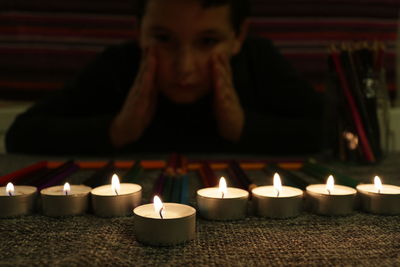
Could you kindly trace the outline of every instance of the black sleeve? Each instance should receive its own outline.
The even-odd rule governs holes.
[[[243,80],[247,79],[245,89],[239,93],[243,103],[246,118],[245,125],[241,139],[238,145],[244,150],[249,146],[260,152],[267,152],[277,154],[302,154],[320,152],[323,145],[323,130],[324,102],[322,94],[318,93],[304,80],[300,77],[269,40],[263,39],[257,39],[244,47],[245,52],[242,56],[241,62],[245,62],[246,70],[242,69],[246,76]]]
[[[109,135],[109,129],[112,119],[119,110],[137,70],[135,66],[130,67],[130,62],[135,59],[120,46],[116,46],[106,50],[99,56],[75,79],[66,85],[64,89],[57,92],[47,99],[36,104],[24,113],[18,116],[6,134],[6,148],[8,152],[19,153],[51,154],[82,153],[111,153],[113,149]]]

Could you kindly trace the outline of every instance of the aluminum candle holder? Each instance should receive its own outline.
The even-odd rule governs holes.
[[[55,186],[47,188],[41,190],[42,210],[43,214],[47,216],[59,217],[60,216],[68,216],[81,215],[87,212],[89,204],[89,195],[91,191],[90,187],[82,185],[72,185],[68,187],[68,190],[65,190],[65,185],[63,186]]]
[[[362,210],[368,212],[376,214],[391,215],[396,215],[400,214],[400,187],[398,186],[384,184],[378,191],[373,184],[363,184],[357,186],[358,196],[360,205]]]
[[[132,210],[139,205],[140,205],[142,196],[142,187],[136,184],[122,183],[120,185],[120,189],[118,193],[113,189],[111,185],[104,185],[96,188],[91,191],[92,197],[92,205],[93,213],[98,216],[105,217],[127,216],[132,214]]]
[[[303,204],[303,191],[299,189],[292,187],[286,186],[282,186],[281,191],[277,195],[277,190],[272,186],[260,186],[262,187],[257,187],[252,190],[253,204],[254,209],[257,215],[262,217],[277,218],[288,218],[297,216],[301,213]]]
[[[161,216],[159,212],[155,212],[153,203],[140,206],[134,209],[134,227],[136,239],[143,244],[155,246],[171,246],[187,242],[195,238],[196,222],[196,210],[193,208],[187,205],[175,203],[164,203],[164,214]]]
[[[0,187],[0,217],[6,218],[9,217],[14,217],[18,216],[31,214],[35,208],[35,204],[37,193],[37,188],[32,186],[14,186],[10,183],[5,187]]]
[[[356,190],[350,187],[339,185],[335,185],[334,189],[329,193],[326,189],[325,184],[314,184],[306,187],[306,205],[307,209],[314,213],[322,215],[329,215],[334,216],[339,215],[339,216],[352,214],[355,204]]]
[[[228,187],[226,194],[222,197],[217,187],[207,188],[201,189],[197,191],[197,203],[200,215],[204,218],[210,220],[236,220],[245,218],[247,214],[247,207],[249,194],[246,190],[235,188]]]

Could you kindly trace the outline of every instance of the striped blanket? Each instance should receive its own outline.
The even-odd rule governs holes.
[[[35,100],[55,90],[62,88],[64,83],[71,78],[98,53],[107,46],[136,38],[134,8],[131,0],[98,0],[94,2],[90,0],[53,1],[49,0],[2,0],[0,4],[0,99],[24,99]],[[250,34],[257,34],[272,39],[299,72],[319,90],[323,90],[326,84],[327,70],[327,47],[332,43],[339,43],[343,41],[378,40],[383,41],[386,45],[385,65],[387,70],[388,85],[391,95],[395,94],[395,75],[396,37],[400,4],[400,0],[283,0],[279,1],[253,0]]]

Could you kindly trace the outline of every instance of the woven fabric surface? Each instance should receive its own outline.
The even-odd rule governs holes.
[[[164,266],[187,265],[220,266],[224,265],[243,266],[259,266],[263,265],[282,266],[292,265],[323,266],[327,265],[348,266],[400,266],[400,216],[380,216],[357,212],[350,216],[342,217],[326,217],[303,212],[299,217],[281,220],[275,220],[250,216],[243,220],[226,222],[207,221],[198,217],[196,238],[188,243],[172,247],[149,247],[136,242],[132,217],[112,218],[101,218],[90,215],[62,218],[50,218],[38,214],[17,218],[0,220],[0,266],[26,265],[77,266],[101,266],[105,265],[128,266],[160,265]],[[32,162],[38,161],[38,158],[12,157],[4,156],[0,158],[1,175]],[[149,171],[142,176],[144,191],[144,202],[148,202],[153,182],[157,175],[158,171]],[[392,181],[399,183],[399,171],[395,176],[394,169],[400,170],[396,163],[400,157],[388,159],[376,168],[393,173]],[[373,167],[352,167],[344,166],[343,170],[352,170],[360,174],[361,180]],[[198,178],[192,173],[191,180],[191,188],[198,186]],[[78,180],[89,173],[81,172],[73,178]],[[259,183],[265,178],[253,176]],[[192,199],[195,193],[192,189]]]

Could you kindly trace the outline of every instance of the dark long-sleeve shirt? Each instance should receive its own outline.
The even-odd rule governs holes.
[[[120,110],[136,76],[140,63],[141,52],[136,43],[128,43],[108,48],[100,55],[61,91],[55,93],[52,97],[37,104],[16,118],[6,135],[6,147],[8,152],[59,154],[77,153],[102,154],[117,152],[168,152],[172,151],[185,152],[238,152],[276,154],[290,154],[319,152],[322,144],[322,134],[323,106],[322,97],[303,80],[299,77],[269,40],[264,39],[250,38],[244,42],[241,52],[231,60],[235,87],[245,114],[245,124],[240,141],[233,144],[219,136],[212,106],[212,96],[208,95],[193,104],[175,104],[160,94],[157,110],[153,120],[140,139],[118,150],[112,147],[109,131],[112,120]]]

